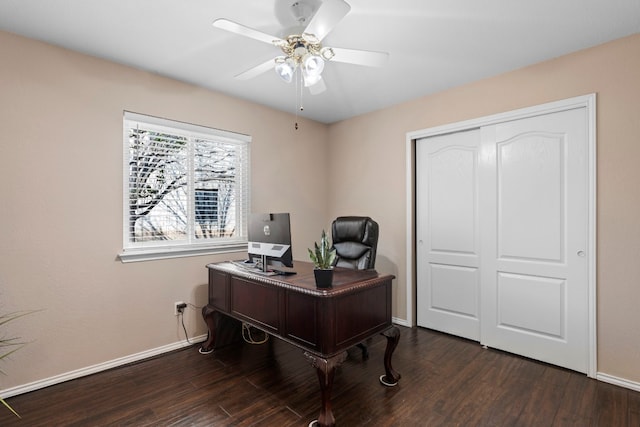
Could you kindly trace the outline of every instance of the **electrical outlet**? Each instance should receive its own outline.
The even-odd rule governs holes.
[[[181,301],[177,302],[174,302],[174,315],[176,315],[176,316],[184,312],[184,310],[187,306],[187,304],[185,302]]]

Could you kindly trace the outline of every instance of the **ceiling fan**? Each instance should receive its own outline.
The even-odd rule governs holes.
[[[293,16],[298,24],[297,28],[283,38],[271,35],[224,18],[217,19],[213,22],[213,26],[236,34],[274,45],[282,50],[283,54],[238,74],[235,78],[244,80],[255,77],[273,68],[281,79],[288,83],[293,81],[296,70],[300,70],[301,79],[312,94],[322,93],[326,88],[321,75],[326,61],[333,61],[368,66],[382,66],[387,61],[389,54],[385,52],[358,50],[323,46],[322,41],[333,28],[349,13],[351,6],[343,0],[325,0],[317,7],[317,0],[298,0],[291,4],[290,9]]]

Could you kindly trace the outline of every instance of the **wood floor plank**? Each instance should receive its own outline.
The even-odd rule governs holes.
[[[334,414],[339,426],[551,426],[640,427],[640,393],[591,379],[582,374],[491,349],[483,349],[478,343],[421,328],[401,328],[402,335],[393,359],[393,366],[403,376],[396,387],[383,387],[377,378],[384,373],[383,361],[386,339],[379,336],[369,341],[370,358],[364,361],[358,349],[351,349],[346,360],[336,371],[332,400]],[[304,426],[317,417],[320,407],[319,385],[316,374],[299,349],[276,339],[261,345],[237,344],[206,355],[199,354],[196,346],[11,398],[7,400],[24,417],[20,420],[0,407],[0,425],[9,427],[72,426],[173,426],[177,427]]]
[[[630,425],[640,426],[640,393],[628,392],[628,419]]]
[[[596,387],[596,395],[594,405],[594,417],[596,425],[607,425],[612,426],[629,425],[628,414],[628,391],[614,385],[603,383],[598,383]]]

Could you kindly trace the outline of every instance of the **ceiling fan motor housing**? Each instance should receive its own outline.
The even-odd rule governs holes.
[[[313,2],[306,0],[300,0],[293,3],[290,8],[292,15],[296,21],[300,26],[304,26],[317,10],[317,2]]]
[[[292,34],[285,39],[286,43],[280,43],[278,45],[286,56],[293,58],[296,62],[300,62],[302,58],[308,54],[317,55],[321,55],[322,47],[321,43],[310,43],[305,39],[303,35]]]

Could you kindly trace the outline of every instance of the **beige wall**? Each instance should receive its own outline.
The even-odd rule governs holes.
[[[291,115],[154,75],[0,32],[0,178],[1,186],[0,221],[0,313],[24,309],[43,309],[10,327],[30,343],[2,366],[9,376],[0,376],[0,391],[166,345],[182,340],[182,331],[171,311],[174,300],[186,300],[201,307],[206,301],[204,264],[228,258],[224,255],[124,264],[116,259],[122,245],[122,110],[130,110],[252,135],[252,209],[256,211],[291,211],[294,259],[306,259],[306,250],[336,215],[365,214],[374,217],[381,225],[378,270],[395,274],[394,317],[406,319],[406,132],[594,92],[598,93],[598,371],[640,383],[640,309],[639,216],[640,204],[638,156],[640,127],[640,85],[636,82],[640,69],[640,35],[632,37],[328,126],[301,119],[301,129],[295,132]],[[187,324],[192,336],[206,333],[197,310],[188,309]],[[328,183],[317,177],[328,172]]]
[[[185,337],[173,313],[173,301],[184,300],[200,306],[206,304],[206,263],[245,255],[241,253],[123,264],[116,258],[122,247],[122,185],[123,175],[122,119],[123,109],[252,135],[252,207],[254,211],[291,212],[294,258],[307,259],[306,249],[319,235],[328,215],[322,202],[327,198],[327,187],[320,177],[326,168],[327,125],[299,119],[300,129],[295,131],[293,116],[162,77],[0,32],[0,199],[0,313],[26,309],[43,310],[11,324],[11,332],[31,342],[0,367],[9,375],[0,375],[0,391],[174,343]],[[207,333],[198,309],[189,308],[186,319],[191,336]]]
[[[406,134],[412,131],[489,115],[590,93],[597,93],[597,278],[598,372],[640,383],[640,185],[640,34],[593,48],[488,79],[466,85],[332,125],[329,130],[331,177],[329,199],[329,218],[338,214],[365,213],[377,219],[381,228],[379,252],[386,270],[397,274],[394,316],[406,319],[406,214]]]

